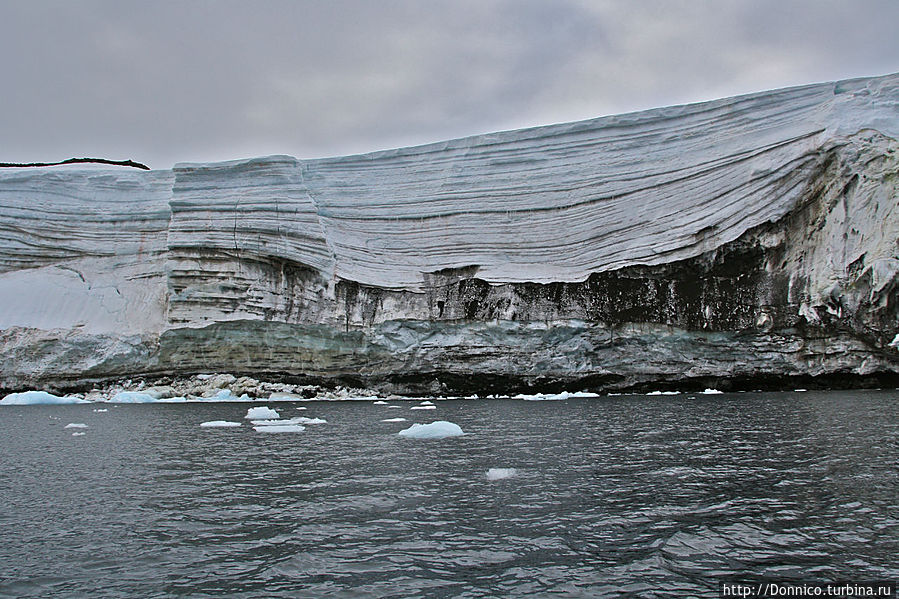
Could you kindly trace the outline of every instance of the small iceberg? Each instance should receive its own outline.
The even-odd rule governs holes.
[[[459,436],[465,434],[457,424],[447,421],[436,421],[429,424],[421,424],[415,423],[410,428],[402,430],[397,434],[400,436],[418,439],[435,439]]]
[[[66,429],[85,429],[89,427],[85,424],[81,423],[69,423],[63,428]]]
[[[434,403],[430,401],[426,400],[420,402],[420,405],[425,406],[430,406],[434,405]]]
[[[713,394],[723,394],[723,392],[719,390],[710,388],[708,388],[701,392],[701,393],[706,395]]]
[[[109,400],[109,403],[121,404],[156,403],[158,398],[146,393],[129,391],[124,391],[118,393]]]
[[[251,420],[251,424],[255,426],[266,426],[289,425],[294,425],[299,424],[308,425],[327,424],[326,419],[302,417],[295,417],[288,419],[253,420]]]
[[[283,424],[281,425],[269,425],[255,426],[254,430],[258,432],[271,433],[278,433],[301,432],[305,430],[304,425],[294,424]]]
[[[0,401],[0,405],[54,405],[73,404],[90,403],[80,398],[69,396],[61,397],[42,391],[31,391],[8,394]]]
[[[678,391],[664,391],[656,390],[658,391],[653,391],[646,394],[648,396],[674,395],[678,395],[682,392]]]
[[[84,432],[73,432],[72,434],[73,438],[75,436],[84,436],[87,434]]]
[[[92,411],[96,413],[104,413],[108,412],[108,409],[106,408],[101,408],[97,409],[93,409]]]
[[[525,394],[519,394],[511,398],[514,399],[518,399],[528,401],[555,401],[566,400],[570,398],[596,398],[600,396],[595,393],[582,391],[574,392],[562,391],[561,393],[555,394],[547,394],[539,393],[531,395]]]
[[[381,420],[381,422],[390,423],[400,422],[404,422],[408,419],[400,417],[396,417],[398,418],[390,418]]]
[[[409,409],[413,410],[435,410],[437,406],[431,405],[417,405],[419,406],[414,406]]]
[[[252,420],[271,420],[281,418],[278,412],[266,406],[260,406],[258,407],[253,407],[248,409],[245,418]]]
[[[217,420],[219,421],[209,421],[201,423],[199,426],[205,428],[221,428],[240,427],[241,423],[237,422],[227,421]]]
[[[490,468],[486,473],[486,478],[491,481],[501,480],[513,477],[517,474],[516,468]]]
[[[373,402],[373,405],[386,405],[387,403],[386,401],[382,400],[378,400]]]

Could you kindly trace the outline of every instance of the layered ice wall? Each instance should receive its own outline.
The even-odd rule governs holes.
[[[896,349],[888,345],[897,333],[899,74],[883,77],[814,85],[573,123],[491,134],[370,154],[315,160],[278,156],[212,164],[179,164],[171,171],[52,168],[0,170],[0,386],[13,389],[43,381],[58,384],[130,374],[162,374],[203,370],[259,371],[360,383],[398,391],[443,390],[494,380],[524,388],[573,381],[598,389],[670,380],[855,375],[897,372]]]

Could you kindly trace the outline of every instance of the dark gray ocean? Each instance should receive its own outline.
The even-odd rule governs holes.
[[[399,409],[365,402],[268,403],[285,417],[304,416],[328,420],[298,433],[258,434],[245,419],[247,403],[139,405],[0,406],[0,597],[718,597],[720,581],[869,581],[899,578],[899,390],[793,393],[608,397],[559,401],[481,400],[435,401],[435,410],[410,410],[418,402],[391,402]],[[406,439],[395,434],[412,423],[447,420],[462,426],[465,436],[432,440]],[[240,428],[200,428],[202,421],[240,421]],[[488,479],[489,469],[505,469],[506,478]],[[88,428],[63,428],[73,422]]]

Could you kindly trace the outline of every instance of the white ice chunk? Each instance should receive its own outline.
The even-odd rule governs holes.
[[[104,408],[98,408],[100,409],[96,409],[92,410],[93,412],[98,413],[104,413],[108,412],[108,409]]]
[[[116,403],[120,404],[129,403],[156,403],[157,399],[151,395],[140,392],[124,391],[118,393],[109,400],[110,403]]]
[[[434,405],[434,403],[430,401],[426,400],[420,402],[420,405],[425,406],[430,406]]]
[[[389,423],[400,422],[404,422],[408,419],[405,418],[400,417],[396,418],[392,418],[386,419],[381,420],[381,422]]]
[[[555,394],[547,394],[539,393],[530,395],[528,394],[520,394],[513,396],[513,399],[519,399],[527,401],[555,401],[566,400],[570,398],[590,398],[599,397],[599,395],[595,393],[582,391],[574,392],[562,391],[561,393]]]
[[[409,409],[413,410],[432,410],[436,409],[436,406],[432,405],[417,405],[419,406],[414,406]]]
[[[208,428],[217,428],[240,427],[242,423],[227,421],[219,420],[217,421],[209,421],[201,423],[199,427]]]
[[[84,432],[74,432],[73,431],[72,436],[84,436],[87,434]]]
[[[681,391],[662,391],[656,390],[658,391],[653,391],[646,394],[649,396],[673,395],[679,395]]]
[[[382,400],[378,400],[373,402],[373,405],[386,405],[387,403],[387,402]],[[898,336],[897,338],[899,338]]]
[[[61,397],[42,391],[26,391],[24,392],[8,394],[0,401],[0,405],[51,405],[88,403],[87,401],[76,397],[69,396]]]
[[[410,428],[400,431],[398,435],[411,438],[422,439],[433,439],[460,436],[464,434],[462,430],[457,424],[446,421],[436,421],[429,424],[421,424],[415,423]]]
[[[288,419],[260,420],[252,420],[251,423],[255,426],[266,426],[289,425],[294,425],[299,424],[308,425],[325,424],[328,422],[324,419],[303,417],[301,416]]]
[[[395,405],[388,405],[387,407],[390,409],[397,409],[401,408],[401,406]]]
[[[88,428],[87,424],[81,423],[69,423],[63,428],[68,429],[74,429],[78,428],[79,429]]]
[[[257,426],[253,429],[258,432],[273,433],[301,432],[305,430],[304,426],[297,424],[291,424],[289,425]]]
[[[702,390],[702,394],[723,394],[723,392],[719,390],[715,389],[708,388],[703,391]]]
[[[245,418],[253,420],[256,419],[262,419],[267,420],[278,419],[280,416],[276,410],[271,409],[266,406],[260,406],[256,407],[248,408]]]
[[[486,474],[486,478],[491,481],[506,479],[515,476],[517,472],[515,468],[490,468]]]

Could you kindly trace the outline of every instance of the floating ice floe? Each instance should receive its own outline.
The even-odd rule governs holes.
[[[100,408],[96,409],[91,410],[96,413],[104,413],[108,412],[108,409],[106,408]]]
[[[539,393],[530,395],[528,394],[519,394],[512,397],[512,399],[518,399],[528,401],[540,401],[565,400],[571,398],[595,398],[600,396],[595,393],[579,391],[580,392],[572,392],[562,391],[561,393],[555,394],[545,394]]]
[[[373,405],[386,405],[387,403],[387,402],[382,400],[378,400],[373,402]]]
[[[289,424],[285,425],[271,425],[255,426],[254,430],[258,432],[271,433],[301,432],[305,430],[305,426],[298,424]]]
[[[87,434],[84,432],[74,432],[73,431],[72,436],[84,436]]]
[[[425,406],[430,406],[434,405],[434,403],[430,401],[426,400],[420,402],[420,405]]]
[[[272,426],[295,425],[299,424],[308,425],[326,424],[328,422],[324,419],[301,417],[296,417],[287,419],[251,420],[251,424],[255,426]]]
[[[807,392],[807,389],[801,388],[797,388],[799,389],[794,389],[794,392]]]
[[[75,404],[90,403],[85,400],[77,397],[69,396],[60,397],[43,391],[36,391],[32,390],[23,392],[8,394],[0,401],[0,405],[52,405]]]
[[[260,406],[256,407],[248,408],[245,418],[252,420],[271,420],[281,418],[278,412],[265,406]]]
[[[491,481],[506,479],[515,476],[517,472],[515,468],[490,468],[486,473],[486,478]]]
[[[390,409],[400,409],[401,407],[402,406],[394,405],[388,405],[387,407]]]
[[[682,392],[678,391],[663,391],[658,390],[647,393],[646,395],[650,396],[673,395],[678,395]]]
[[[400,422],[404,422],[408,419],[405,418],[400,417],[396,418],[392,418],[386,419],[381,420],[381,422],[390,423]]]
[[[69,423],[63,428],[66,429],[84,429],[89,427],[85,424],[81,423]]]
[[[436,421],[429,424],[421,424],[415,423],[410,428],[400,431],[398,435],[409,438],[424,439],[436,439],[440,438],[460,436],[464,434],[462,430],[457,424],[447,421]]]
[[[723,394],[723,392],[719,390],[715,389],[708,388],[701,392],[703,394]]]
[[[240,427],[241,423],[237,422],[227,421],[217,420],[219,421],[209,421],[201,423],[199,426],[205,428],[221,428]]]
[[[432,405],[419,405],[417,406],[413,406],[409,409],[414,410],[432,410],[436,409],[436,406]]]

